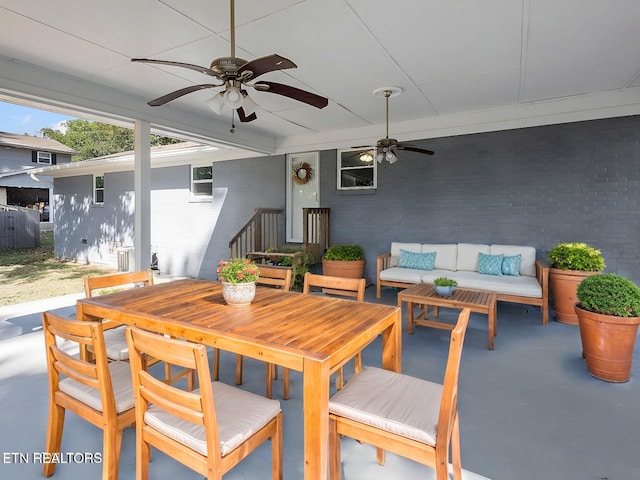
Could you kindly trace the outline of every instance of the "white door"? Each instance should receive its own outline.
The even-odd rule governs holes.
[[[286,242],[301,243],[303,239],[303,208],[319,208],[319,152],[308,153],[292,154],[287,155],[287,184],[286,213]]]

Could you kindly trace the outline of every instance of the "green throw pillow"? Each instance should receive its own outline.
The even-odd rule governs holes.
[[[490,255],[479,253],[478,260],[478,271],[480,274],[497,275],[502,275],[502,264],[504,255]]]

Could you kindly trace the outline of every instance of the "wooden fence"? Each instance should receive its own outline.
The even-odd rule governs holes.
[[[40,227],[39,223],[40,217],[38,210],[18,207],[6,206],[0,206],[0,249],[13,248],[32,248],[40,246]]]

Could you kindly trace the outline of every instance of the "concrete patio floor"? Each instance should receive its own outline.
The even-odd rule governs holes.
[[[588,373],[582,359],[578,328],[551,321],[548,326],[542,326],[540,311],[532,307],[500,303],[498,307],[498,333],[494,352],[486,349],[487,316],[472,314],[462,358],[459,402],[464,480],[490,479],[495,480],[630,480],[640,478],[640,383],[640,361],[636,350],[631,382],[623,384],[611,384],[594,379]],[[33,459],[44,448],[48,397],[45,359],[39,311],[54,308],[73,313],[74,296],[0,309],[0,479],[42,479],[42,466]],[[346,439],[342,442],[344,480],[367,479],[427,480],[435,478],[431,469],[390,454],[384,467],[376,465],[374,448]],[[448,331],[418,328],[414,335],[403,334],[403,372],[433,381],[442,381],[448,346]],[[284,458],[284,479],[302,480],[301,376],[292,371],[291,400],[281,402],[285,421]],[[102,432],[70,413],[65,420],[62,451],[74,453],[77,461],[102,450]],[[265,444],[224,477],[228,480],[269,479],[270,445]],[[156,451],[150,469],[150,479],[197,479],[202,477]],[[59,464],[53,479],[99,479],[102,465],[86,461]],[[135,479],[135,430],[127,429],[124,434],[119,479]],[[263,395],[264,365],[246,358],[244,388]],[[233,384],[235,355],[221,354],[221,381]],[[381,300],[375,300],[375,288],[368,287],[366,300],[395,305],[397,291],[387,287]],[[380,365],[380,344],[378,340],[364,351],[364,364]],[[441,320],[454,322],[458,312],[441,309]],[[273,388],[277,399],[282,387],[279,383]]]

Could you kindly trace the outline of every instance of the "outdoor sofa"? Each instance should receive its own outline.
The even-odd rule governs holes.
[[[377,256],[377,298],[381,297],[381,288],[385,286],[403,288],[422,282],[431,283],[438,277],[446,277],[456,280],[459,287],[463,288],[496,291],[498,301],[510,302],[541,307],[543,324],[548,324],[548,266],[542,261],[536,259],[536,249],[530,246],[471,244],[467,243],[449,244],[428,244],[392,242],[390,252]]]

